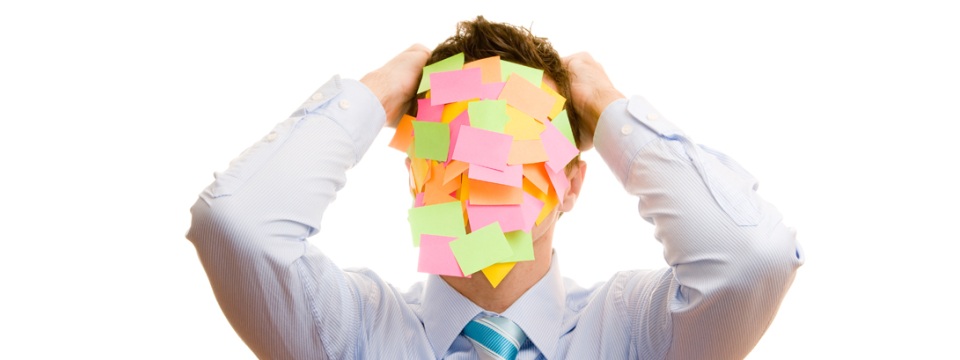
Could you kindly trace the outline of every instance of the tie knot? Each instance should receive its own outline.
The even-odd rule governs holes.
[[[481,359],[499,359],[514,360],[526,340],[526,336],[520,327],[507,318],[495,316],[485,316],[470,321],[463,330],[463,334],[473,343]]]

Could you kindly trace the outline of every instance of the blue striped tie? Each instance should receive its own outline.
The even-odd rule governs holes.
[[[501,317],[486,316],[478,318],[471,321],[465,326],[463,333],[473,344],[481,360],[495,359],[493,360],[515,360],[520,349],[526,340],[526,336],[520,327],[508,319]]]

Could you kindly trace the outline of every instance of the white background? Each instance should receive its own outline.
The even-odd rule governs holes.
[[[195,197],[233,157],[264,135],[333,74],[357,79],[416,41],[432,47],[453,33],[456,22],[484,13],[489,19],[532,27],[536,34],[548,37],[562,54],[589,50],[625,94],[645,95],[659,111],[698,141],[732,155],[761,181],[760,194],[778,206],[790,226],[796,227],[808,257],[773,324],[749,359],[874,358],[956,357],[957,216],[957,135],[952,131],[960,118],[960,14],[950,1],[808,1],[774,5],[768,1],[621,3],[594,0],[581,2],[416,2],[320,1],[253,5],[246,2],[178,1],[155,2],[59,1],[4,2],[0,7],[0,193],[2,249],[0,253],[0,358],[59,358],[244,359],[252,356],[221,314],[192,245],[184,237]],[[369,266],[402,289],[423,276],[415,272],[416,254],[406,239],[405,209],[409,206],[401,154],[385,146],[393,131],[383,131],[324,218],[322,248],[342,266]],[[596,153],[590,152],[587,181],[577,208],[559,223],[556,245],[565,275],[585,284],[602,281],[619,269],[663,267],[660,246]]]

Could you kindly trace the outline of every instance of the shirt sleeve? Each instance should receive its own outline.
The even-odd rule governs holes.
[[[192,224],[187,237],[195,246],[221,308],[234,329],[259,358],[292,359],[325,357],[334,358],[354,358],[364,298],[377,286],[357,273],[343,272],[305,239],[318,232],[324,211],[345,183],[345,171],[360,160],[386,121],[384,112],[376,97],[359,82],[334,77],[317,91],[293,114],[243,153],[203,191],[192,209]]]
[[[637,272],[635,277],[625,279],[623,293],[626,310],[633,313],[632,337],[640,358],[695,359],[741,359],[751,351],[771,322],[803,259],[793,231],[783,225],[780,212],[757,196],[757,181],[736,162],[719,152],[694,144],[688,136],[653,109],[644,98],[635,97],[616,101],[604,109],[595,134],[596,148],[628,193],[638,197],[641,218],[655,225],[655,238],[664,245],[664,258],[670,267],[659,272]]]

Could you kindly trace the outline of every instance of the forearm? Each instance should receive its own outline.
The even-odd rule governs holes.
[[[673,341],[667,356],[679,358],[742,358],[755,344],[772,319],[800,261],[794,235],[785,228],[777,211],[757,196],[753,178],[732,161],[693,144],[689,138],[657,113],[641,97],[612,103],[604,112],[595,135],[596,147],[628,192],[639,197],[641,217],[655,225],[655,237],[663,243],[665,259],[671,267],[673,279],[664,321],[671,323]]]
[[[222,309],[230,322],[251,348],[261,356],[298,358],[319,353],[322,334],[317,334],[311,308],[320,306],[334,310],[323,313],[328,323],[347,325],[357,306],[357,299],[351,297],[349,280],[331,263],[304,240],[318,231],[324,211],[345,184],[345,171],[357,162],[370,145],[384,121],[383,111],[375,97],[357,82],[333,80],[326,84],[287,120],[277,125],[272,132],[237,158],[202,194],[192,209],[193,222],[187,237],[194,243]],[[314,301],[304,291],[305,287],[319,288],[323,295]]]

